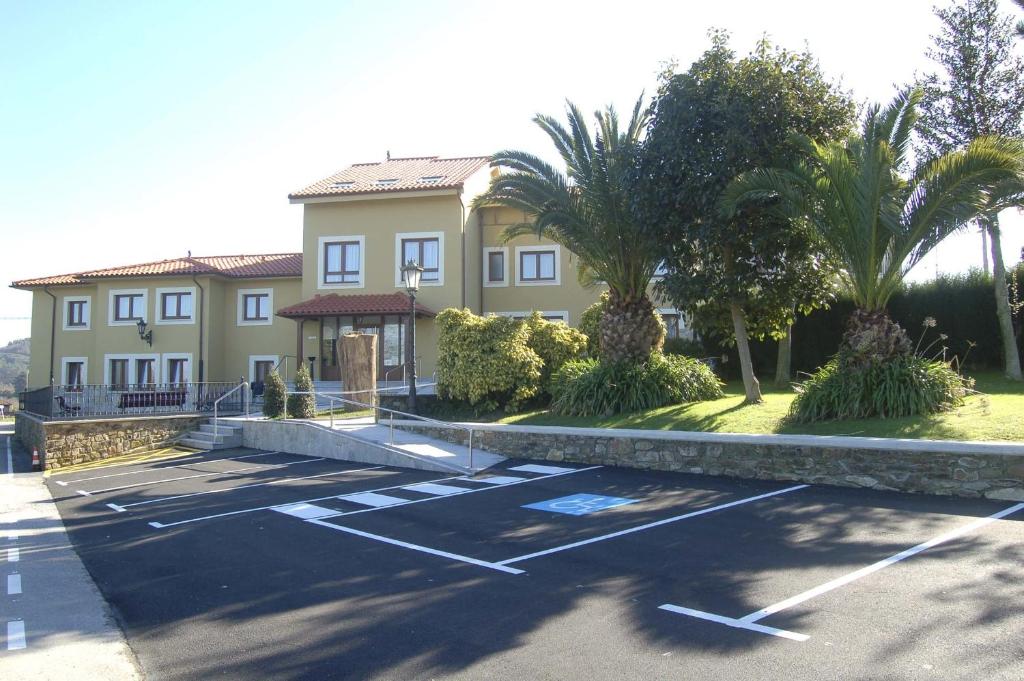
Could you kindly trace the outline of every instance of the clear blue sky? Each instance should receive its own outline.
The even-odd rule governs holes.
[[[823,3],[809,0],[705,3],[638,1],[605,5],[599,2],[437,3],[409,2],[69,2],[0,0],[0,246],[4,254],[0,293],[0,343],[28,334],[28,322],[1,319],[29,316],[31,295],[5,288],[14,279],[185,255],[295,251],[301,249],[301,208],[287,204],[287,193],[352,163],[382,159],[387,151],[399,156],[486,154],[507,146],[549,154],[547,142],[529,121],[535,112],[559,113],[567,96],[589,110],[611,101],[626,110],[642,90],[652,93],[660,63],[673,57],[686,66],[707,47],[706,30],[713,26],[731,30],[735,49],[745,53],[762,33],[795,50],[807,43],[831,76],[842,79],[860,100],[883,100],[928,64],[922,55],[936,26],[927,0],[864,0],[842,20],[822,11]],[[981,264],[977,237],[965,236],[920,267],[919,277]],[[1006,260],[1014,260],[1024,242],[1020,219],[1007,220]]]

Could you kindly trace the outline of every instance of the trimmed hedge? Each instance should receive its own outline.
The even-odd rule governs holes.
[[[543,391],[550,394],[551,375],[569,361],[579,359],[588,351],[588,337],[578,329],[569,327],[566,323],[559,321],[553,322],[544,319],[536,310],[525,322],[529,330],[528,345],[541,359],[543,363],[541,370],[540,386]]]

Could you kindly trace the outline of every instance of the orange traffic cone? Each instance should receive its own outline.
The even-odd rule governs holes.
[[[37,449],[33,449],[32,460],[32,469],[35,471],[40,471],[41,467],[39,455]]]

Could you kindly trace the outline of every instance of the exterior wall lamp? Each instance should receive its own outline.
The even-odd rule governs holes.
[[[151,347],[153,343],[153,330],[146,331],[147,327],[147,322],[143,319],[138,319],[137,326],[140,339],[146,341],[149,345]]]

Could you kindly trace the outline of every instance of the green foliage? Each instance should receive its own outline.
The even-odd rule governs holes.
[[[280,418],[284,412],[286,396],[286,387],[284,382],[275,368],[266,376],[264,384],[263,403],[263,414],[269,418]]]
[[[828,420],[878,417],[891,418],[931,414],[960,406],[973,383],[970,379],[964,379],[945,362],[931,360],[911,354],[893,358],[885,362],[873,364],[861,370],[852,370],[837,356],[804,382],[796,386],[798,394],[791,406],[789,417],[794,423],[807,423]]]
[[[660,353],[652,353],[646,362],[602,362],[595,359],[588,359],[567,362],[552,378],[552,412],[561,415],[586,416],[608,416],[618,413],[633,412],[678,403],[715,399],[722,396],[722,385],[708,367],[698,360],[681,356],[666,356]]]
[[[718,201],[725,187],[742,172],[795,159],[800,151],[789,138],[794,131],[819,139],[836,139],[851,128],[854,110],[851,98],[825,77],[814,56],[806,52],[792,53],[762,40],[750,55],[737,60],[725,32],[713,32],[712,45],[685,73],[663,72],[638,182],[638,210],[643,218],[663,229],[667,272],[661,286],[678,309],[685,309],[691,324],[703,335],[716,334],[729,341],[734,333],[729,304],[739,302],[751,337],[781,336],[798,311],[804,313],[826,304],[834,294],[834,267],[799,225],[760,210],[748,210],[738,217],[719,214]]]
[[[27,371],[29,363],[29,338],[12,341],[0,349],[0,397],[13,397],[18,393],[26,389]]]
[[[568,128],[551,116],[537,115],[533,121],[548,135],[566,166],[563,173],[537,156],[521,151],[501,151],[491,156],[491,165],[507,169],[493,179],[488,190],[473,201],[474,208],[499,205],[522,211],[528,220],[508,227],[503,234],[507,240],[523,234],[535,234],[559,243],[578,257],[582,280],[603,280],[609,287],[611,305],[625,315],[633,315],[636,323],[626,326],[615,323],[604,351],[606,355],[645,358],[659,339],[653,323],[654,315],[646,295],[649,283],[664,255],[660,239],[631,209],[633,190],[630,182],[647,119],[642,98],[636,102],[626,128],[620,129],[618,115],[612,106],[595,113],[597,128],[592,136],[583,113],[571,102],[567,104]]]
[[[288,395],[287,401],[288,407],[287,411],[290,418],[307,419],[316,417],[316,406],[315,397],[312,393],[315,388],[306,364],[301,363],[297,372],[296,379],[295,392]],[[299,393],[310,393],[308,394],[297,394]]]
[[[602,292],[599,300],[586,308],[582,314],[578,328],[587,338],[587,354],[591,357],[598,357],[600,354],[600,322],[607,308],[608,300],[608,292]]]
[[[464,309],[449,308],[440,312],[436,319],[439,353],[437,368],[437,391],[441,399],[452,399],[466,402],[482,411],[493,411],[501,406],[507,411],[514,411],[539,392],[543,363],[541,357],[529,347],[530,328],[526,323],[499,316],[479,317]]]
[[[536,310],[525,322],[529,330],[528,345],[542,360],[540,383],[541,389],[550,394],[550,382],[552,374],[568,361],[580,359],[587,349],[588,337],[581,332],[560,321],[546,321]]]
[[[686,338],[677,337],[666,339],[663,350],[666,355],[681,355],[694,358],[703,358],[706,354],[703,344],[697,340]]]

